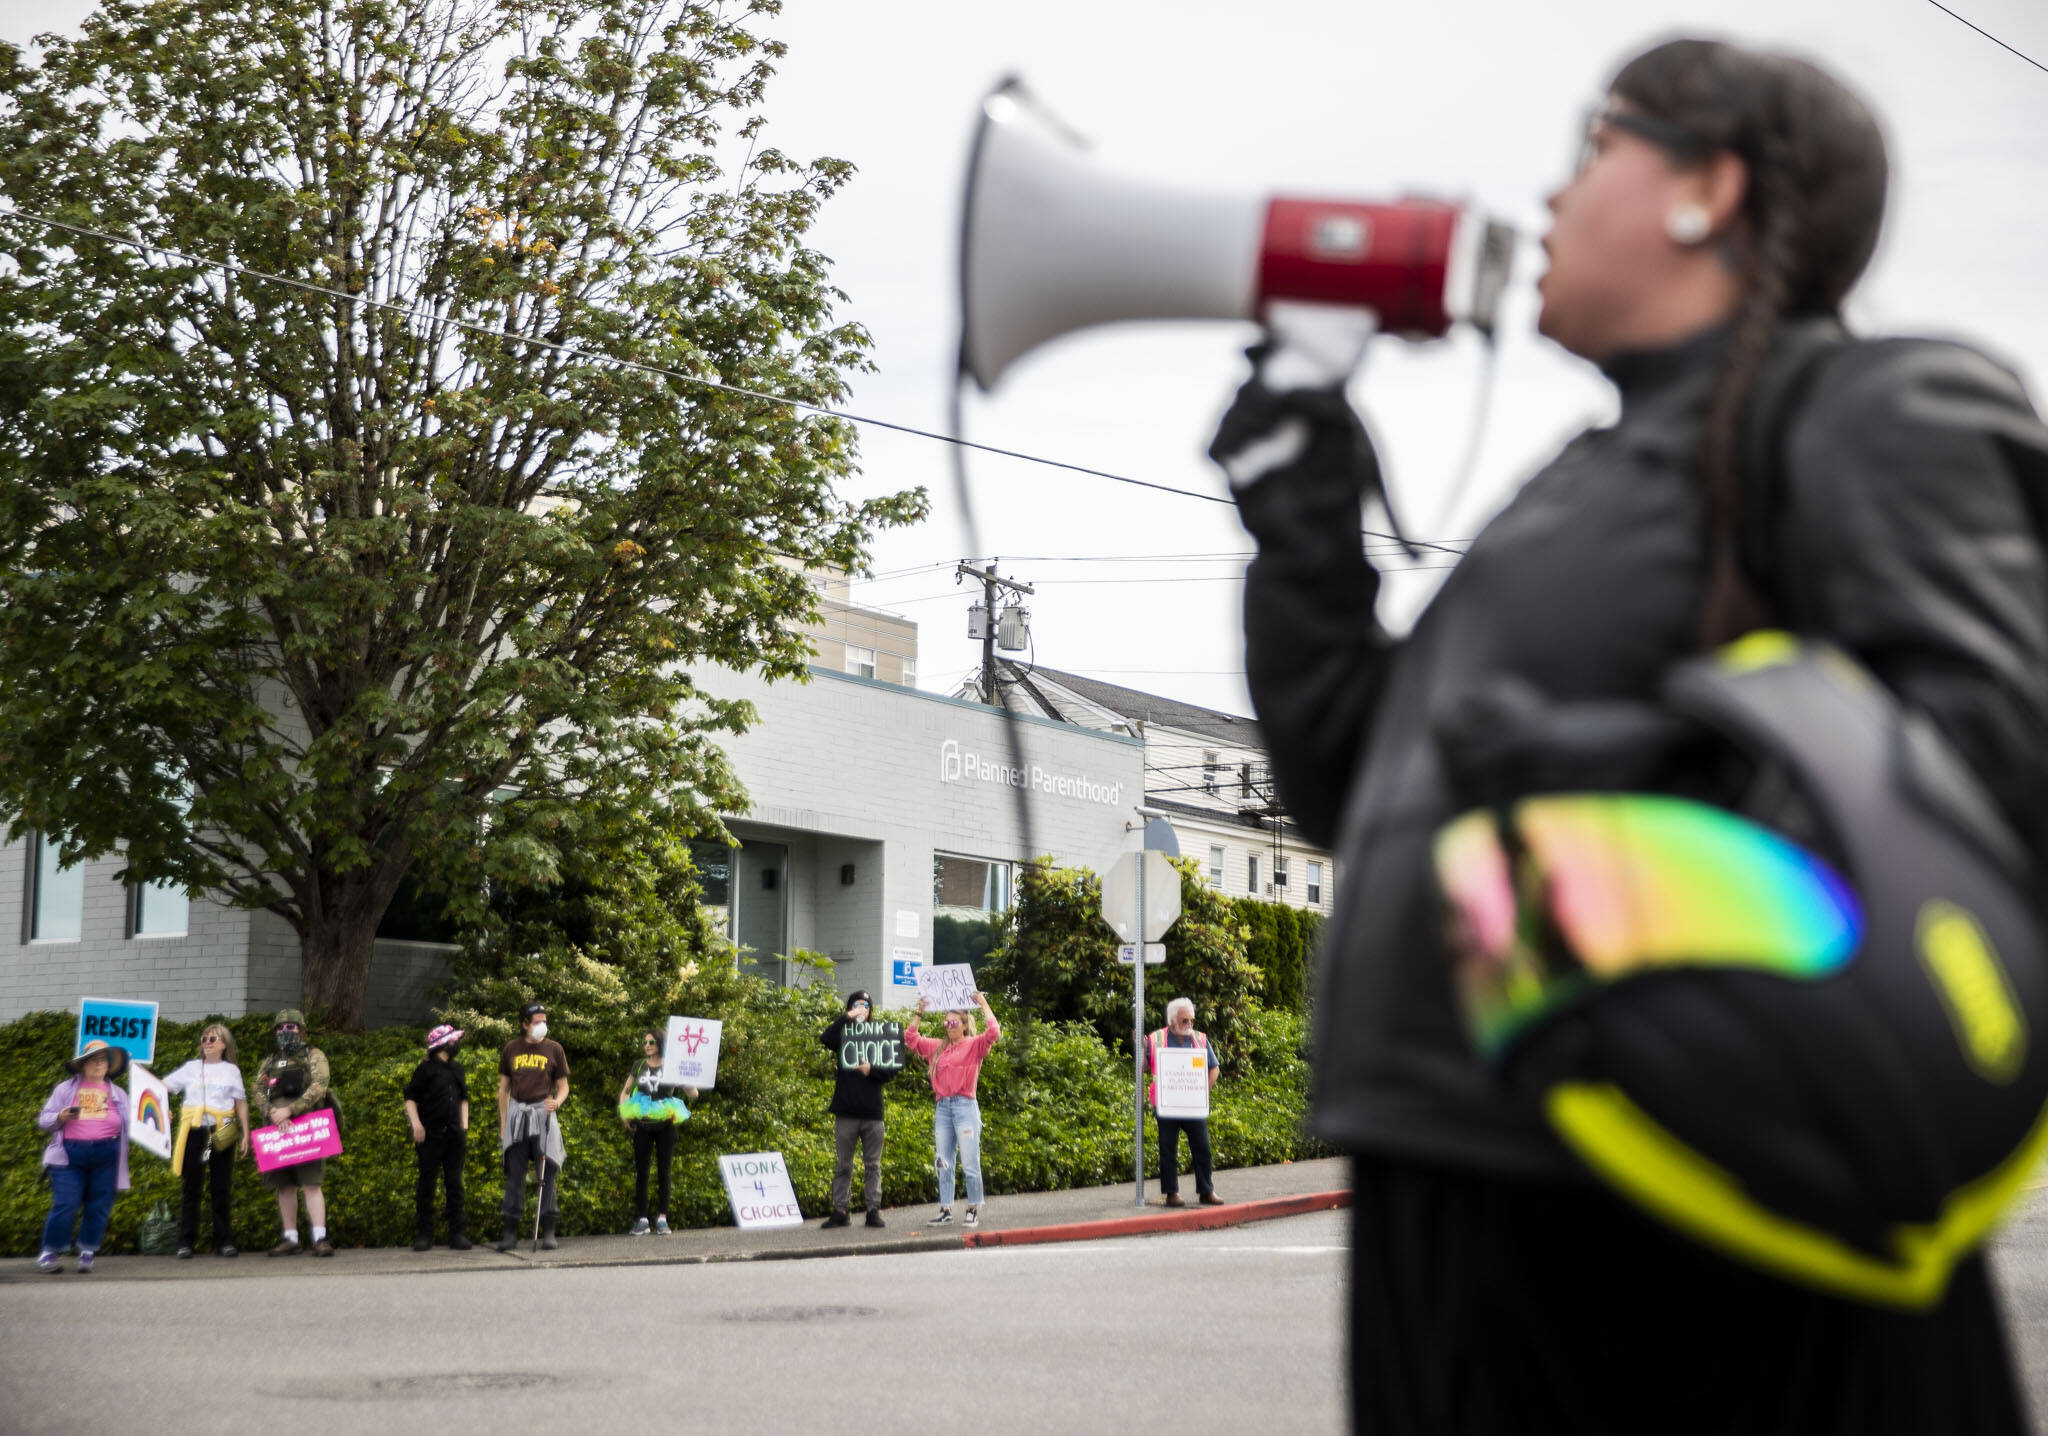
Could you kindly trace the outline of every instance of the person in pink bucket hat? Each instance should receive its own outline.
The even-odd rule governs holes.
[[[450,1249],[470,1250],[464,1206],[463,1173],[469,1115],[466,1073],[454,1056],[464,1032],[444,1023],[427,1034],[426,1053],[404,1088],[404,1106],[415,1147],[417,1166],[415,1251],[424,1252],[432,1248],[434,1232],[434,1197],[437,1171],[444,1182]]]
[[[38,1118],[38,1125],[51,1135],[42,1158],[52,1189],[52,1205],[45,1223],[37,1269],[51,1274],[62,1272],[61,1256],[76,1232],[79,1274],[89,1273],[106,1231],[117,1192],[129,1188],[128,1151],[129,1094],[117,1082],[129,1065],[129,1053],[95,1038],[64,1064],[71,1075],[53,1088]]]

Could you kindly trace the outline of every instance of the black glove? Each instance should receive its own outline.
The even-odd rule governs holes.
[[[1358,494],[1377,482],[1378,467],[1369,436],[1345,397],[1342,385],[1276,390],[1268,387],[1261,373],[1275,346],[1266,340],[1245,351],[1253,366],[1253,376],[1242,385],[1219,425],[1207,455],[1225,470],[1235,488],[1247,488],[1273,470],[1296,462],[1314,447],[1336,455],[1363,456],[1365,463],[1347,462],[1341,468],[1353,477]],[[1262,446],[1272,446],[1264,455],[1258,453]]]

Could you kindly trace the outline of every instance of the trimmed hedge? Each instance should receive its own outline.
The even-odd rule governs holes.
[[[743,978],[724,1017],[719,1089],[705,1093],[677,1138],[672,1222],[684,1226],[727,1226],[731,1219],[715,1161],[719,1153],[781,1150],[806,1214],[823,1215],[833,1165],[832,1060],[816,1036],[838,1013],[838,997],[826,987],[786,988]],[[1007,1037],[991,1051],[981,1078],[984,1180],[990,1195],[1117,1182],[1130,1176],[1131,1070],[1085,1023],[1037,1023],[1024,1043],[1001,1005]],[[414,1159],[400,1092],[420,1057],[423,1032],[407,1028],[356,1034],[315,1031],[310,1038],[329,1058],[341,1113],[345,1154],[329,1163],[326,1184],[330,1237],[340,1246],[406,1246],[413,1238]],[[1307,1081],[1299,1016],[1253,1008],[1241,1022],[1209,1123],[1218,1168],[1325,1155],[1299,1128]],[[39,1158],[47,1138],[34,1121],[75,1040],[76,1015],[46,1011],[0,1028],[0,1253],[33,1255],[50,1201]],[[561,1232],[624,1232],[634,1215],[632,1141],[616,1116],[614,1098],[638,1051],[586,1050],[568,1032],[573,1096],[565,1109]],[[884,1200],[894,1205],[934,1200],[932,1097],[920,1065],[889,1084]],[[473,1121],[465,1171],[470,1235],[481,1242],[497,1236],[503,1181],[495,1136],[496,1046],[464,1047]],[[136,1148],[130,1153],[134,1188],[117,1199],[106,1249],[135,1251],[141,1221],[159,1199],[176,1211],[180,1189],[166,1162]],[[264,1250],[278,1239],[275,1201],[247,1159],[238,1159],[234,1184],[234,1240],[246,1250]],[[272,1045],[268,1014],[231,1020],[246,1077]],[[156,1070],[169,1071],[194,1054],[201,1022],[163,1024]],[[1148,1119],[1147,1172],[1157,1159]]]
[[[1252,898],[1237,898],[1232,903],[1233,916],[1246,928],[1246,956],[1264,977],[1263,1001],[1267,1006],[1306,1014],[1316,951],[1325,920],[1320,913]]]

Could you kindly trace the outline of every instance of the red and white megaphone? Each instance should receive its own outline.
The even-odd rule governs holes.
[[[1023,353],[1072,330],[1124,320],[1171,318],[1260,319],[1275,301],[1318,303],[1373,311],[1379,330],[1417,337],[1437,337],[1461,320],[1490,335],[1514,248],[1514,230],[1458,204],[1413,199],[1391,202],[1202,193],[1164,187],[1106,172],[1084,157],[1080,142],[1047,114],[1011,78],[985,98],[967,179],[960,263],[963,322],[961,365],[986,392]]]

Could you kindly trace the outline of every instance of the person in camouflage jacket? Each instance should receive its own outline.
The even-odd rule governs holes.
[[[305,1015],[293,1008],[279,1011],[273,1030],[278,1047],[258,1068],[249,1091],[250,1107],[270,1126],[332,1106],[330,1072],[324,1053],[305,1044]],[[334,1250],[327,1238],[323,1189],[325,1158],[315,1159],[263,1173],[263,1181],[276,1193],[282,1234],[270,1257],[297,1255],[303,1250],[297,1223],[298,1198],[303,1193],[307,1217],[311,1227],[311,1251],[318,1257],[330,1257]]]

